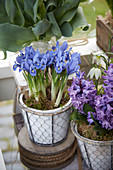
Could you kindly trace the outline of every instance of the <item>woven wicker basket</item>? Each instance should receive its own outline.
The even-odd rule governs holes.
[[[88,139],[80,135],[77,130],[77,124],[76,126],[75,122],[71,122],[71,128],[73,133],[76,137],[81,151],[83,157],[86,163],[87,164],[89,169],[96,170],[113,170],[113,141],[96,141]]]
[[[70,115],[72,111],[72,105],[71,100],[65,105],[62,107],[56,109],[50,110],[37,110],[32,108],[28,108],[24,103],[23,101],[23,97],[25,92],[25,90],[19,94],[18,97],[18,103],[22,110],[25,122],[31,141],[39,145],[45,145],[52,146],[58,144],[62,142],[66,139],[68,133],[69,127],[69,121]]]

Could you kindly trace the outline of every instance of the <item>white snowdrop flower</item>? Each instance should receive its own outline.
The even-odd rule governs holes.
[[[97,65],[101,66],[106,69],[106,64],[103,59],[102,56],[106,58],[107,59],[105,55],[104,54],[102,55],[94,55],[92,59],[92,64],[96,63]]]
[[[100,56],[94,55],[92,59],[92,62],[94,65],[95,61],[97,65],[101,65],[102,60]]]
[[[94,68],[91,68],[87,76],[88,77],[89,75],[91,80],[94,76],[96,79],[97,80],[98,80],[100,76],[101,79],[101,70],[98,68],[92,67]]]

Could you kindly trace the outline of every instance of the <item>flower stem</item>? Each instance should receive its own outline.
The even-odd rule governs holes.
[[[63,74],[61,81],[61,84],[58,94],[55,104],[55,107],[58,107],[61,101],[61,100],[65,87],[65,86],[67,82],[68,77],[67,79],[67,73],[64,72],[64,76]]]

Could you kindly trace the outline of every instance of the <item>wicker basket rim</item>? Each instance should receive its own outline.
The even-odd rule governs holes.
[[[78,139],[84,142],[85,143],[91,144],[94,145],[99,145],[103,146],[106,145],[110,146],[113,145],[113,140],[109,141],[98,141],[89,139],[82,136],[78,133],[77,128],[77,123],[76,123],[73,121],[71,121],[71,129],[73,133],[76,137]]]
[[[22,109],[33,114],[47,116],[51,116],[62,113],[63,112],[70,109],[72,106],[71,98],[63,107],[55,108],[57,109],[47,110],[38,110],[33,108],[27,107],[28,106],[24,104],[23,100],[23,96],[25,92],[27,89],[25,89],[19,93],[17,97],[17,102],[18,104],[21,108]]]

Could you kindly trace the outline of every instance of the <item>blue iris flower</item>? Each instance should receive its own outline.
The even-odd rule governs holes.
[[[19,68],[19,65],[15,62],[14,61],[15,64],[13,65],[13,69],[15,72],[18,66]]]
[[[24,62],[23,65],[23,70],[24,70],[28,72],[30,72],[30,64],[28,62]]]
[[[31,65],[30,70],[31,77],[32,76],[36,76],[36,68],[35,70],[33,65]]]
[[[62,63],[58,62],[57,62],[55,66],[55,69],[58,74],[62,72]]]
[[[26,58],[33,59],[33,57],[36,53],[36,52],[31,45],[30,47],[26,47],[25,50]]]
[[[42,65],[41,61],[38,59],[37,60],[34,64],[34,65],[36,68],[37,69],[41,69]]]
[[[69,63],[67,65],[67,75],[69,75],[73,73],[76,73],[80,68],[80,66],[78,65],[80,62],[80,54],[78,53],[73,53],[71,57],[71,59]]]
[[[47,58],[43,58],[41,61],[41,66],[42,64],[41,69],[42,70],[44,70],[46,68]]]

